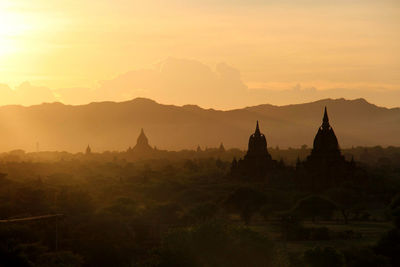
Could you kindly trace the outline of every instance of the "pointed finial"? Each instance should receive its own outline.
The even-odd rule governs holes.
[[[329,120],[327,112],[327,108],[325,105],[324,114],[324,119],[323,120],[328,122]]]
[[[322,126],[322,128],[328,128],[330,127],[329,122],[328,114],[327,112],[327,108],[325,105],[324,114]]]
[[[257,120],[255,133],[258,134],[260,134],[259,125],[258,120]]]

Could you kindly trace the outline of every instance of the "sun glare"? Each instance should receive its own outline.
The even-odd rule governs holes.
[[[4,56],[14,52],[18,49],[18,40],[23,34],[29,30],[29,24],[27,23],[22,15],[14,12],[1,5],[0,6],[0,56]]]

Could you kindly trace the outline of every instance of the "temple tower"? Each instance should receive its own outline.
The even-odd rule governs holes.
[[[257,120],[255,132],[249,137],[248,148],[247,154],[246,154],[245,158],[259,158],[257,159],[266,158],[271,158],[268,152],[267,147],[267,142],[265,136],[265,135],[260,132],[259,125],[258,121]]]
[[[314,139],[312,152],[310,157],[327,158],[341,158],[341,154],[337,138],[332,127],[330,125],[327,110],[327,108],[325,107],[322,125],[320,126]]]
[[[91,149],[89,144],[86,149],[86,153],[85,151],[86,155],[92,154],[90,153],[92,152]]]
[[[304,162],[298,161],[296,165],[297,174],[299,178],[298,180],[301,186],[308,190],[319,192],[339,185],[351,177],[354,169],[354,164],[347,162],[341,153],[338,141],[334,131],[329,122],[327,108],[325,107],[321,126],[319,127],[313,143],[313,148],[310,154]]]
[[[255,132],[249,136],[248,149],[246,154],[243,159],[236,160],[236,159],[233,160],[231,168],[231,172],[233,176],[238,176],[248,178],[266,178],[267,172],[276,167],[276,163],[271,157],[267,149],[267,143],[265,135],[261,133],[258,122],[257,120]]]
[[[153,150],[153,149],[149,144],[148,138],[146,136],[144,132],[143,127],[137,139],[137,143],[136,143],[135,147],[132,148],[131,151],[137,153],[143,153],[152,152]]]

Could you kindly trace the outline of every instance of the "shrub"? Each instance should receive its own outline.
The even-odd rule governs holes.
[[[273,246],[265,237],[247,228],[230,227],[224,224],[216,222],[210,222],[192,228],[178,229],[171,232],[166,236],[158,252],[158,265],[161,266],[273,266]]]
[[[371,249],[367,248],[352,248],[344,251],[343,253],[345,257],[347,267],[373,267],[377,266],[382,267],[387,267],[391,266],[389,260],[385,257],[384,256],[375,254]]]
[[[318,247],[313,249],[309,250],[304,253],[304,260],[307,265],[307,266],[314,267],[337,267],[344,266],[344,262],[345,263],[343,254],[339,252],[333,248],[329,247],[325,247],[323,250],[319,247]]]
[[[305,219],[312,219],[313,222],[317,218],[326,219],[330,219],[337,208],[335,204],[331,201],[321,197],[317,196],[309,196],[297,202],[297,203],[294,207],[290,212],[292,214],[300,218]]]
[[[310,232],[309,239],[312,240],[329,240],[332,238],[332,234],[329,228],[325,227],[320,227],[316,228],[310,228]]]

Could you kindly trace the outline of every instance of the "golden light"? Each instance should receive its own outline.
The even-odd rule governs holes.
[[[9,54],[17,51],[19,47],[19,40],[23,34],[29,30],[30,26],[29,24],[21,13],[17,13],[10,8],[11,7],[4,4],[5,3],[0,3],[0,55],[1,57],[9,55]]]

